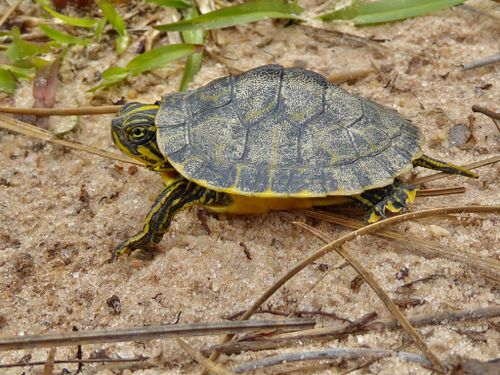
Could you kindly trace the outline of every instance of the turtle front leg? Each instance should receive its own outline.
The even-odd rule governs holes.
[[[173,218],[178,211],[185,209],[195,204],[210,205],[227,205],[230,201],[228,194],[213,191],[198,185],[183,178],[179,178],[165,187],[156,199],[150,211],[144,220],[145,224],[141,232],[121,243],[115,250],[112,257],[113,261],[122,254],[130,254],[132,250],[140,248],[147,249],[152,245],[160,242],[164,234],[168,229]]]
[[[386,209],[392,212],[399,212],[402,208],[406,208],[407,204],[412,202],[415,198],[417,190],[416,186],[408,184],[395,180],[394,184],[386,188],[369,190],[360,194],[362,195],[353,196],[353,199],[360,203],[367,212],[366,219],[366,223],[369,224],[376,222],[382,218],[384,218]]]

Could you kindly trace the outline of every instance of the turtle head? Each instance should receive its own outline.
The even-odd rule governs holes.
[[[157,103],[153,104],[146,104],[134,102],[123,105],[116,117],[112,120],[111,131],[113,142],[124,152],[128,155],[144,163],[149,167],[153,169],[159,169],[164,166],[167,162],[159,150],[156,140],[156,132],[155,119],[157,112],[160,107]]]

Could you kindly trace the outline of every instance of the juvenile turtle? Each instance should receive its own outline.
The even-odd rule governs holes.
[[[466,169],[425,156],[421,149],[422,139],[417,128],[393,110],[349,93],[328,81],[321,75],[309,70],[266,65],[248,71],[236,76],[223,77],[193,91],[165,95],[161,101],[154,104],[130,103],[124,105],[112,123],[112,138],[116,145],[128,155],[143,162],[152,170],[161,173],[166,184],[146,218],[142,231],[119,245],[115,251],[115,256],[159,242],[177,211],[198,203],[215,212],[238,213],[263,213],[268,211],[331,205],[351,199],[359,202],[366,208],[368,224],[380,220],[386,210],[397,212],[415,199],[416,187],[401,182],[397,177],[417,166],[477,178],[476,174]]]

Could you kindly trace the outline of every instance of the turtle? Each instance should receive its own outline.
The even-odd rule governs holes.
[[[426,156],[422,150],[423,139],[417,127],[394,110],[350,93],[337,85],[330,83],[321,74],[302,68],[286,68],[275,64],[261,66],[233,76],[225,76],[194,90],[168,94],[153,104],[133,102],[124,104],[112,122],[111,131],[113,141],[123,152],[145,164],[151,170],[161,174],[165,185],[155,201],[140,232],[120,244],[114,251],[114,257],[140,248],[145,249],[161,241],[176,212],[196,204],[218,213],[249,214],[280,210],[326,206],[354,200],[366,209],[366,223],[373,223],[385,217],[385,211],[398,212],[414,200],[417,188],[401,180],[400,176],[417,166],[475,178],[479,176],[464,168]]]

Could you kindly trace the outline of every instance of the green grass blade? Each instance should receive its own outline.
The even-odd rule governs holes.
[[[102,75],[103,82],[87,91],[94,92],[101,89],[106,88],[119,83],[124,80],[130,75],[130,71],[128,69],[119,67],[112,67],[102,72],[101,77]]]
[[[96,25],[97,21],[93,19],[88,18],[84,18],[72,17],[64,15],[46,6],[45,5],[44,10],[46,11],[54,17],[60,20],[66,24],[68,25],[87,28],[92,28]]]
[[[353,19],[356,25],[363,25],[401,20],[426,14],[430,12],[453,6],[464,2],[466,0],[382,0],[359,5],[359,1],[353,1],[352,5],[338,10],[321,15],[319,18],[325,21],[336,19]]]
[[[125,23],[123,19],[119,14],[111,3],[107,1],[99,1],[98,3],[99,7],[103,13],[104,16],[107,20],[120,35],[126,35],[126,27]]]
[[[365,14],[357,16],[354,20],[355,25],[363,25],[386,22],[401,20],[412,17],[420,16],[435,11],[440,10],[457,5],[464,2],[466,0],[439,0],[406,8],[373,14]]]
[[[145,71],[161,68],[173,61],[190,55],[196,52],[200,52],[202,50],[203,46],[192,44],[173,44],[154,49],[144,53],[136,57],[129,62],[126,67],[132,74],[137,75]]]
[[[189,8],[193,5],[187,1],[179,0],[144,0],[149,3],[154,3],[163,6],[176,8],[181,9]]]
[[[48,45],[38,44],[28,42],[23,40],[20,36],[20,32],[18,28],[13,28],[11,35],[12,37],[12,42],[9,46],[6,51],[7,56],[11,62],[21,62],[26,60],[30,57],[35,55],[49,52],[50,48]]]
[[[271,18],[300,19],[299,15],[303,9],[294,4],[289,4],[280,0],[254,0],[242,4],[228,7],[213,11],[191,19],[164,25],[155,26],[156,29],[164,31],[181,31],[199,29],[206,30],[227,27],[250,22]]]
[[[87,45],[90,41],[74,36],[65,33],[49,27],[45,25],[39,25],[40,28],[45,35],[54,40],[63,44],[75,45]]]
[[[116,50],[119,55],[126,49],[130,39],[128,33],[126,29],[126,25],[123,19],[110,2],[105,0],[98,2],[99,7],[107,21],[112,25],[114,29],[118,32],[119,36],[116,41]]]
[[[17,78],[33,78],[35,73],[35,72],[34,68],[25,68],[4,64],[0,64],[0,69],[3,70],[8,71]]]
[[[16,81],[10,72],[6,70],[0,68],[0,91],[3,91],[8,93],[9,94],[14,94],[16,89],[17,85]]]
[[[101,37],[105,26],[106,26],[107,21],[108,20],[104,17],[97,22],[95,30],[94,35],[97,41],[99,41]]]
[[[203,55],[203,51],[198,53],[194,53],[188,57],[186,63],[182,79],[180,84],[179,91],[186,91],[189,85],[193,80],[195,76],[201,68],[201,66]],[[182,31],[181,34],[184,42],[188,43],[199,44],[203,44],[206,32],[202,30],[193,30],[191,31]],[[196,7],[192,7],[185,11],[184,19],[191,19],[199,15],[198,11]]]

